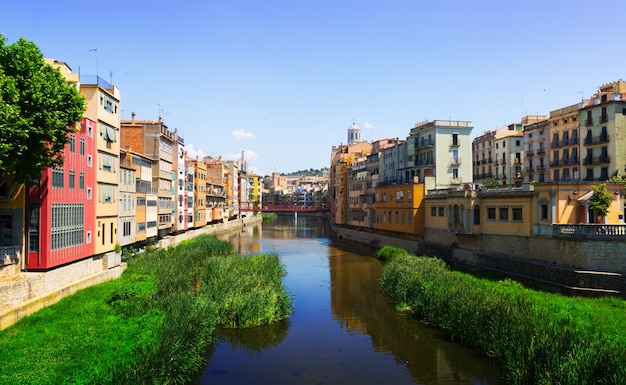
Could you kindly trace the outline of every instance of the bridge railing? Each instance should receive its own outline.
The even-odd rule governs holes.
[[[329,205],[325,202],[311,202],[307,203],[287,202],[263,203],[260,204],[256,202],[242,202],[240,205],[240,211],[251,211],[274,212],[312,212],[329,211]]]

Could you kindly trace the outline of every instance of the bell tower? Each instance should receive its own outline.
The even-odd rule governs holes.
[[[348,145],[353,144],[361,141],[361,130],[357,124],[353,121],[352,125],[348,128]]]

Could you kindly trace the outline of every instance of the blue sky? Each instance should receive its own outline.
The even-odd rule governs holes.
[[[4,2],[0,14],[0,32],[11,44],[21,36],[38,44],[44,56],[68,63],[74,71],[87,75],[97,74],[120,87],[123,118],[128,119],[134,110],[138,119],[154,119],[160,114],[170,129],[179,129],[193,154],[240,158],[242,150],[251,168],[261,175],[329,166],[331,146],[346,143],[348,126],[354,121],[362,128],[362,140],[394,137],[405,138],[416,121],[440,119],[468,120],[474,123],[473,135],[519,121],[524,114],[548,114],[552,110],[574,104],[596,92],[599,85],[626,77],[626,49],[622,17],[626,12],[626,2],[552,1],[522,1],[298,0],[116,1],[22,1]]]

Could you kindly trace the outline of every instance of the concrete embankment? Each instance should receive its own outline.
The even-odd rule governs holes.
[[[95,256],[46,272],[23,272],[15,276],[6,278],[0,283],[0,331],[14,324],[22,318],[59,301],[63,298],[71,295],[82,289],[113,279],[119,278],[127,265],[121,261],[121,254],[112,252],[104,255]],[[222,223],[214,224],[175,235],[167,236],[157,242],[157,247],[168,247],[202,234],[217,234],[232,231],[236,231],[246,226],[260,223],[263,219],[257,215]]]
[[[414,254],[438,257],[453,265],[490,272],[519,281],[531,287],[557,292],[568,295],[593,296],[599,296],[608,295],[626,298],[626,276],[620,272],[602,271],[528,258],[485,250],[475,250],[461,247],[455,244],[449,245],[424,241],[420,239],[400,236],[373,231],[365,231],[355,228],[333,225],[333,231],[337,237],[366,244],[375,247],[381,247],[385,245],[400,247]],[[507,238],[502,241],[511,241]]]

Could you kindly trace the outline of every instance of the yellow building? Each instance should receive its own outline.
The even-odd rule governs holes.
[[[0,174],[0,276],[8,276],[18,274],[25,262],[24,255],[26,255],[23,246],[25,242],[24,236],[25,232],[24,226],[26,194],[25,186],[14,182],[12,178]]]
[[[108,252],[113,250],[117,242],[118,212],[118,181],[119,159],[119,138],[120,93],[118,88],[96,76],[81,76],[80,93],[85,97],[87,106],[85,117],[97,122],[96,137],[97,154],[95,159],[87,161],[93,162],[93,166],[97,167],[96,180],[96,191],[93,193],[96,205],[96,211],[95,215],[96,227],[95,253],[99,254]]]
[[[193,167],[194,171],[194,176],[193,180],[194,188],[194,204],[193,227],[196,228],[202,227],[207,224],[206,209],[206,196],[207,174],[207,167],[205,163],[197,159],[189,161],[189,167]]]
[[[455,235],[505,234],[524,235],[546,235],[555,233],[554,225],[583,224],[623,224],[624,186],[619,183],[607,184],[607,191],[613,198],[607,216],[601,219],[590,207],[590,198],[593,193],[592,184],[574,183],[549,183],[533,185],[529,184],[492,187],[483,186],[480,190],[436,191],[428,194],[424,200],[425,230],[428,240],[441,243],[454,242]]]
[[[426,177],[426,183],[413,183],[394,185],[379,185],[376,189],[376,202],[374,205],[374,220],[373,227],[380,230],[418,235],[422,235],[424,230],[424,218],[423,199],[425,195],[426,186],[430,184],[434,186],[434,177]]]

